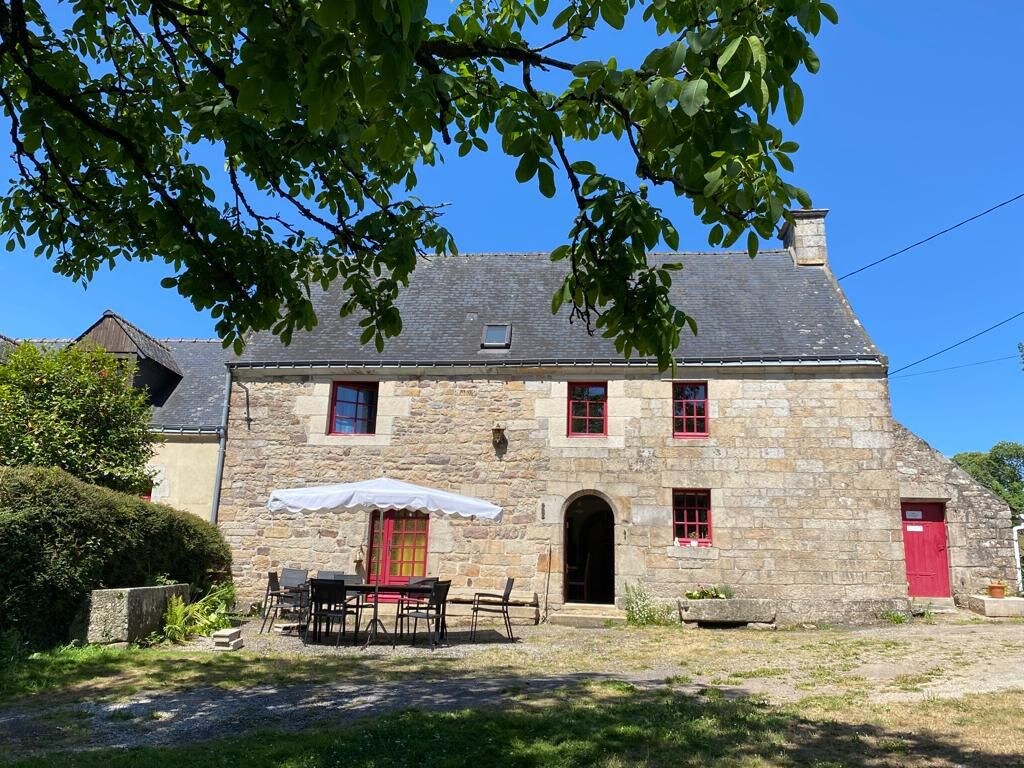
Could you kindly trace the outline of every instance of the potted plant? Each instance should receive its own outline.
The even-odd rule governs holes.
[[[989,597],[996,598],[1004,598],[1005,596],[1006,585],[1005,581],[999,580],[993,580],[987,585],[987,590]]]

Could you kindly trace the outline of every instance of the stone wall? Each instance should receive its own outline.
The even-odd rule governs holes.
[[[187,601],[189,594],[189,584],[175,584],[160,586],[93,590],[86,599],[79,618],[72,630],[72,637],[89,643],[104,644],[123,644],[141,641],[162,628],[168,599],[175,594]]]
[[[216,435],[169,435],[163,435],[163,442],[154,444],[154,453],[147,468],[156,472],[152,493],[152,500],[196,515],[206,520],[210,519],[214,487],[215,487],[219,439]]]
[[[952,592],[958,603],[965,604],[969,593],[983,592],[990,580],[1003,579],[1011,590],[1016,586],[1016,574],[1013,564],[1012,526],[1010,509],[1004,502],[924,441],[897,423],[895,429],[900,496],[906,501],[932,501],[945,503]]]
[[[378,434],[369,437],[326,435],[331,380],[359,380],[355,372],[290,377],[262,371],[236,371],[250,389],[251,428],[246,429],[243,393],[234,387],[219,521],[234,554],[234,577],[242,595],[261,598],[267,570],[284,566],[352,570],[362,558],[368,534],[368,516],[343,512],[296,514],[268,512],[265,505],[271,489],[361,480],[383,475],[489,499],[506,508],[502,523],[430,520],[428,572],[452,578],[455,590],[498,589],[508,575],[517,578],[517,591],[538,594],[542,613],[563,603],[562,517],[570,500],[591,492],[609,501],[615,516],[615,593],[620,606],[626,582],[643,581],[658,598],[673,599],[700,583],[729,584],[739,597],[776,597],[780,622],[808,619],[836,620],[873,618],[877,611],[905,606],[906,586],[888,390],[880,367],[681,369],[678,380],[709,380],[710,437],[678,440],[671,433],[671,381],[654,373],[588,370],[581,380],[609,380],[607,437],[566,438],[566,376],[545,371],[440,374],[430,371],[380,380]],[[672,533],[672,488],[707,488],[712,492],[713,546],[706,548],[676,546]],[[492,444],[492,426],[503,425],[508,446],[498,451]]]

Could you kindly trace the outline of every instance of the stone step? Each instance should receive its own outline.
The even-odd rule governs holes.
[[[241,649],[244,645],[244,641],[241,637],[227,642],[216,642],[214,646],[214,650],[221,651],[233,651]]]
[[[611,625],[620,625],[625,624],[627,614],[611,605],[599,604],[571,603],[563,605],[560,609],[549,616],[547,622],[554,625],[584,628],[599,628]]]
[[[958,612],[953,598],[948,598],[911,598],[911,610],[914,615],[921,615],[925,613],[942,614],[952,614]]]
[[[241,637],[241,628],[228,628],[215,631],[212,635],[215,643],[222,642],[227,643],[235,640]]]

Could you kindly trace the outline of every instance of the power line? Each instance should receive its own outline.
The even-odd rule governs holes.
[[[974,362],[940,369],[934,369],[926,371],[900,375],[901,376],[890,376],[890,379],[894,378],[897,379],[925,375],[972,367],[1002,361],[1013,359],[1020,359],[1020,355],[1010,355],[1002,357]]]
[[[1024,191],[1011,198],[995,205],[981,212],[899,250],[836,278],[840,281],[864,271],[952,231],[1014,202],[1024,198]]]
[[[1019,317],[1024,316],[1024,310],[970,336],[940,350],[901,367],[889,373],[890,377],[897,373],[917,365],[962,345],[972,340],[1001,326],[1006,324]]]

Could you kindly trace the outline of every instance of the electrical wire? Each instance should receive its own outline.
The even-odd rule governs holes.
[[[890,377],[900,372],[933,358],[962,345],[1018,318],[1024,315],[1024,310],[972,335],[942,349],[888,373]]]
[[[995,205],[981,212],[899,250],[838,277],[837,281],[841,281],[913,249],[997,210],[1012,203],[1024,198],[1024,191],[1011,198]]]
[[[1020,355],[1010,355],[1008,356],[948,367],[940,369],[934,369],[926,371],[899,375],[895,376],[890,376],[891,379],[898,379],[931,374],[972,367],[991,363],[1014,359],[1020,359]]]

